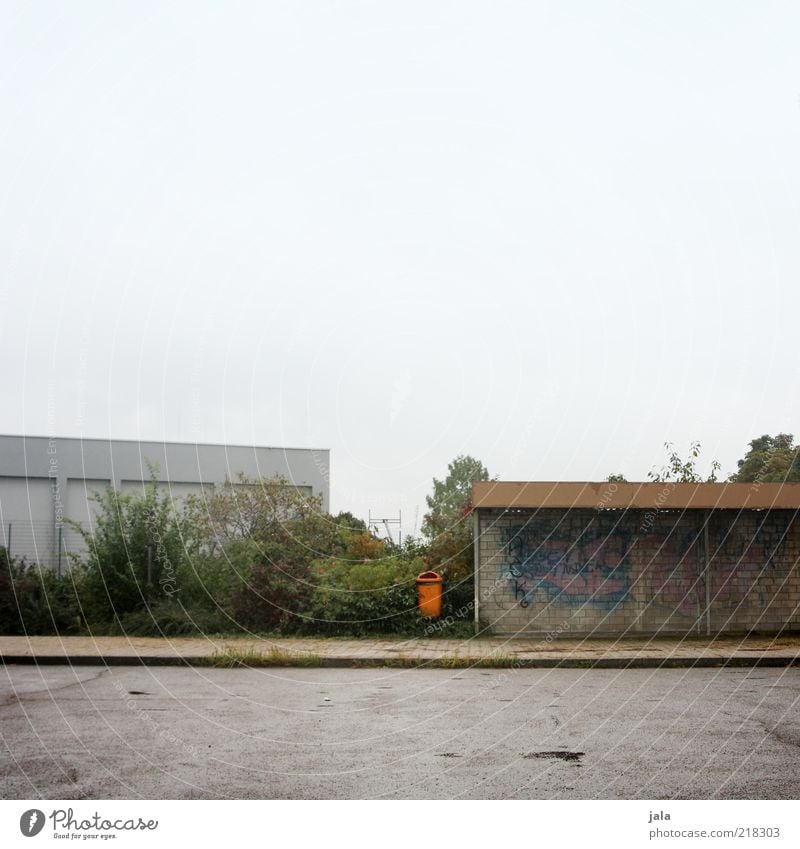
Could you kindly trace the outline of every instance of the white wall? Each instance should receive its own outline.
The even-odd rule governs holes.
[[[52,559],[55,542],[54,531],[54,501],[52,488],[56,482],[45,477],[23,477],[2,475],[0,479],[0,523],[2,527],[0,538],[5,547],[11,546],[12,553],[31,562],[40,562]]]
[[[97,492],[102,494],[110,484],[110,479],[67,478],[65,516],[88,527],[90,519],[97,515],[98,506],[92,499],[93,494]]]

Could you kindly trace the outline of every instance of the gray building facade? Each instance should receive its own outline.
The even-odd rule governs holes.
[[[241,473],[249,478],[283,477],[292,485],[314,496],[321,496],[324,511],[329,510],[329,450],[212,444],[0,435],[0,543],[16,557],[61,568],[67,564],[66,552],[80,550],[80,536],[63,520],[70,519],[88,527],[94,512],[93,494],[111,485],[120,492],[143,491],[153,469],[157,479],[176,501],[237,478]]]

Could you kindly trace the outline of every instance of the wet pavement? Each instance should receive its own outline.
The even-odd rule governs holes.
[[[455,670],[373,669],[232,669],[8,665],[0,673],[0,795],[4,798],[474,798],[799,798],[800,789],[800,669],[475,669]]]

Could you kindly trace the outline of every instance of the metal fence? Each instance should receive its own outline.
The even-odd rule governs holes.
[[[84,558],[88,550],[80,533],[71,526],[62,524],[58,525],[47,521],[18,520],[5,522],[0,527],[0,546],[5,547],[10,556],[24,561],[29,564],[51,567],[61,574],[71,566],[75,555]]]

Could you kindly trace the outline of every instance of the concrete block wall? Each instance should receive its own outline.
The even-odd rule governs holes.
[[[705,511],[553,509],[503,511],[478,509],[476,560],[476,593],[481,624],[493,633],[506,635],[581,634],[605,635],[726,633],[800,631],[800,521],[795,511]],[[706,571],[704,524],[708,515],[708,567]]]

